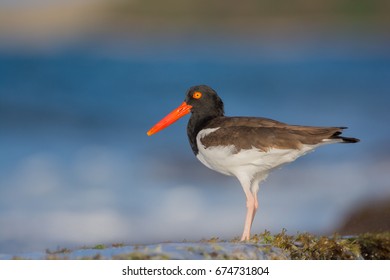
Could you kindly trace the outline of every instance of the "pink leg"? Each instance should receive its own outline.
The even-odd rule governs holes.
[[[249,190],[247,193],[246,191],[247,205],[247,212],[245,221],[244,230],[241,239],[241,241],[249,240],[250,238],[250,232],[253,220],[255,216],[258,207],[257,194],[252,194]]]
[[[258,200],[257,193],[255,193],[254,196],[255,201],[254,202],[254,208],[255,206],[254,213],[252,219],[252,223],[254,218],[254,217],[258,208]]]
[[[258,208],[258,201],[257,194],[259,187],[259,183],[267,177],[267,174],[259,174],[256,180],[250,181],[252,180],[245,180],[245,177],[239,179],[242,186],[244,190],[246,197],[247,210],[245,222],[244,229],[241,239],[241,241],[249,240],[250,238],[250,232],[251,228],[256,212]]]

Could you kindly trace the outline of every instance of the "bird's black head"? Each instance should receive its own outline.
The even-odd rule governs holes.
[[[214,90],[208,86],[204,85],[192,86],[187,92],[185,101],[151,128],[147,133],[149,136],[154,134],[170,125],[182,117],[190,113],[192,113],[187,129],[191,131],[191,135],[195,135],[201,128],[204,125],[213,118],[219,117],[224,115],[224,110],[222,101]]]
[[[215,91],[211,87],[204,85],[197,85],[199,86],[194,86],[188,89],[186,97],[184,103],[192,107],[190,110],[192,114],[189,120],[187,127],[187,132],[190,144],[195,155],[198,153],[198,148],[196,142],[196,137],[200,130],[206,126],[209,122],[218,117],[222,117],[224,114],[224,106],[222,101]]]
[[[198,85],[192,87],[188,89],[186,96],[185,101],[188,105],[192,106],[191,111],[192,115],[197,115],[205,117],[208,116],[215,117],[224,115],[224,106],[222,101],[214,89],[206,85]]]

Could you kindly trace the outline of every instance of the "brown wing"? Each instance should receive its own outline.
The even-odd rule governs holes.
[[[334,142],[357,142],[359,139],[351,138],[347,138],[339,136],[345,127],[318,127],[290,125],[269,119],[263,118],[256,118],[236,117],[230,118],[226,117],[222,117],[214,120],[208,124],[206,128],[214,128],[219,127],[219,129],[205,136],[201,140],[202,144],[207,147],[222,145],[234,145],[237,152],[243,149],[250,149],[254,147],[267,152],[270,148],[289,149],[300,149],[304,144],[315,145],[321,143],[324,139],[334,140]]]

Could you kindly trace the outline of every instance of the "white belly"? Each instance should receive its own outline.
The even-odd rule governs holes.
[[[217,128],[202,130],[197,136],[198,153],[197,158],[205,165],[211,169],[226,175],[239,177],[244,174],[253,178],[259,174],[266,174],[273,169],[281,166],[282,165],[293,161],[299,157],[314,149],[318,145],[305,145],[300,149],[271,149],[265,152],[254,147],[251,149],[243,149],[237,152],[234,146],[215,146],[206,148],[201,142],[200,139],[210,133],[211,133],[219,128]]]

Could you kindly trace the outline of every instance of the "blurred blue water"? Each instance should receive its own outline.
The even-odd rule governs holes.
[[[169,48],[156,45],[146,48],[111,49],[104,46],[80,45],[49,52],[28,52],[17,50],[0,50],[0,252],[16,252],[39,249],[65,244],[83,244],[117,241],[144,242],[208,237],[212,235],[231,236],[240,234],[245,211],[244,195],[236,181],[209,171],[193,157],[186,138],[185,119],[153,137],[147,137],[146,132],[154,123],[182,102],[186,89],[194,84],[208,84],[217,90],[225,102],[225,110],[228,115],[263,116],[294,124],[349,126],[346,135],[361,138],[362,142],[356,145],[337,145],[325,148],[270,177],[259,193],[269,197],[255,223],[255,229],[277,230],[284,227],[293,230],[324,232],[340,223],[339,216],[360,201],[389,194],[390,132],[388,124],[390,99],[390,53],[389,42],[382,40],[356,46],[356,40],[328,40],[324,45],[310,41],[295,43],[293,49],[287,45],[265,45],[256,41],[241,46],[232,40],[230,47],[224,42],[198,48],[191,43],[172,43]],[[300,197],[303,193],[309,197],[290,204],[284,202],[290,195]],[[234,222],[217,224],[213,221],[229,216]],[[285,211],[301,216],[283,219]],[[306,181],[304,176],[309,176],[306,170],[319,175]],[[334,190],[328,198],[325,190],[331,183]],[[314,185],[322,185],[322,190],[305,188]],[[274,186],[292,184],[288,190]],[[277,202],[287,206],[282,210]],[[334,181],[326,181],[334,175]]]

